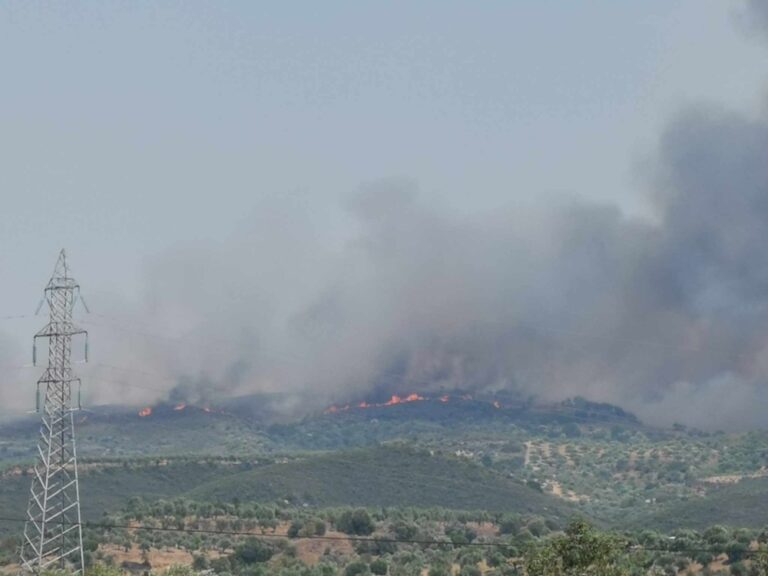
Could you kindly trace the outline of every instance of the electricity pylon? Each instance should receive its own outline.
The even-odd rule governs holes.
[[[21,553],[22,569],[38,574],[45,569],[64,569],[81,574],[83,570],[83,553],[79,490],[77,469],[73,411],[79,407],[79,380],[71,369],[72,336],[84,334],[87,360],[87,333],[73,324],[72,318],[73,308],[79,296],[79,284],[70,276],[64,249],[59,256],[52,276],[45,289],[45,300],[50,308],[49,323],[34,336],[33,363],[36,363],[36,343],[38,338],[48,338],[48,365],[37,385],[37,411],[41,411],[40,400],[41,386],[45,389],[37,459],[34,469]],[[72,405],[72,383],[78,383],[78,407]]]

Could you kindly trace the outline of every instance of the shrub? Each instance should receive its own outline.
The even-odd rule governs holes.
[[[365,509],[358,509],[351,511],[349,510],[342,513],[337,523],[338,529],[342,532],[353,535],[370,535],[375,529],[375,525],[371,517]]]
[[[370,570],[373,574],[378,576],[382,576],[386,575],[388,570],[388,566],[386,561],[380,558],[379,558],[372,561],[370,565]]]
[[[255,538],[249,538],[242,544],[236,548],[234,555],[236,560],[244,564],[249,564],[265,562],[271,559],[273,552],[270,546],[262,541]]]
[[[369,572],[369,568],[367,564],[362,561],[358,560],[348,564],[345,570],[345,576],[358,576],[366,574]]]

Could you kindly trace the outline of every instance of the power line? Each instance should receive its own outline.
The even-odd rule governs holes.
[[[29,314],[26,314],[22,315],[8,315],[0,316],[0,321],[12,320],[21,319],[26,319],[35,317],[35,315]]]

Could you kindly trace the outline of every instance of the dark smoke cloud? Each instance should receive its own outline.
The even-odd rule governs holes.
[[[763,0],[748,0],[747,5],[748,6],[747,15],[750,19],[756,28],[760,28],[764,32],[768,34],[768,4]]]
[[[214,403],[218,397],[259,392],[284,392],[286,413],[315,409],[331,401],[361,399],[393,393],[447,389],[504,390],[544,400],[558,400],[577,395],[618,404],[657,424],[680,422],[707,428],[765,426],[768,403],[768,124],[765,120],[711,107],[691,110],[672,120],[660,139],[649,195],[652,217],[629,217],[617,206],[577,201],[523,213],[513,210],[472,217],[428,205],[413,182],[398,180],[369,183],[342,203],[356,231],[346,242],[329,242],[313,203],[287,199],[271,202],[247,219],[247,225],[216,246],[187,247],[151,262],[146,269],[147,286],[142,311],[128,311],[152,332],[168,335],[167,339],[136,338],[133,331],[103,347],[104,357],[122,357],[124,366],[142,366],[166,378],[129,373],[111,378],[147,388],[108,388],[105,397],[143,401],[162,398]],[[768,30],[768,2],[750,1],[751,18]]]
[[[319,246],[316,236],[301,231],[311,216],[293,205],[280,219],[243,230],[219,249],[195,250],[167,256],[148,268],[147,320],[191,334],[165,347],[138,348],[180,381],[166,386],[174,400],[214,401],[219,396],[259,391],[288,393],[287,410],[313,409],[333,400],[442,389],[507,390],[549,401],[580,395],[620,404],[657,423],[681,422],[706,427],[763,426],[768,396],[768,130],[767,121],[709,108],[688,112],[671,123],[661,138],[651,196],[653,219],[631,218],[615,206],[576,201],[536,212],[504,212],[473,218],[422,203],[414,182],[384,181],[365,186],[345,202],[359,232],[338,251]]]

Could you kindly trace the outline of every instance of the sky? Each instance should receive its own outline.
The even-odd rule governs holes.
[[[378,390],[382,372],[391,373],[391,342],[424,333],[406,355],[412,360],[433,336],[464,320],[473,325],[504,298],[449,276],[444,282],[465,287],[424,325],[407,323],[413,308],[424,309],[408,266],[423,270],[436,262],[429,252],[412,262],[377,250],[376,241],[393,247],[401,238],[409,255],[439,238],[446,246],[466,233],[468,245],[483,238],[464,262],[483,261],[492,270],[503,258],[491,248],[502,239],[513,247],[547,243],[536,230],[508,236],[504,230],[558,219],[541,213],[572,202],[611,207],[621,219],[659,222],[670,204],[655,200],[666,169],[665,145],[675,150],[674,128],[687,113],[705,105],[755,119],[765,114],[768,59],[758,19],[765,11],[760,5],[718,0],[649,0],[642,2],[524,0],[504,2],[254,2],[8,3],[0,13],[0,263],[4,287],[0,317],[33,314],[59,249],[65,247],[93,314],[93,353],[101,363],[163,375],[164,383],[126,371],[91,390],[93,401],[132,400],[161,398],[180,377],[222,382],[254,347],[275,349],[293,360],[250,369],[236,384],[212,384],[222,394],[258,390],[312,390],[313,372],[329,364],[338,368],[321,398]],[[652,399],[631,394],[591,368],[582,386],[543,393],[548,399],[577,392],[642,410],[665,397],[687,403],[686,387],[720,389],[740,368],[717,366],[698,376],[659,369]],[[333,346],[366,361],[344,370],[324,345],[297,344],[288,327],[329,299],[329,285],[345,296],[343,310],[361,323]],[[0,319],[0,365],[9,366],[0,398],[15,411],[33,403],[34,372],[14,369],[29,360],[28,343],[41,318]],[[156,339],[150,344],[115,335],[117,322],[133,331],[195,338],[190,351],[169,353]],[[506,287],[530,280],[516,259],[514,278],[477,275]],[[578,329],[611,338],[604,326],[580,323]],[[223,342],[224,358],[210,359],[211,341]],[[388,279],[379,276],[389,261],[397,263]],[[416,209],[399,212],[414,194]],[[412,290],[419,298],[391,300]],[[358,331],[380,334],[371,340],[359,337]],[[557,282],[580,282],[578,273]],[[484,306],[461,306],[477,297]],[[452,293],[434,285],[430,294]],[[455,385],[480,386],[451,378]]]

